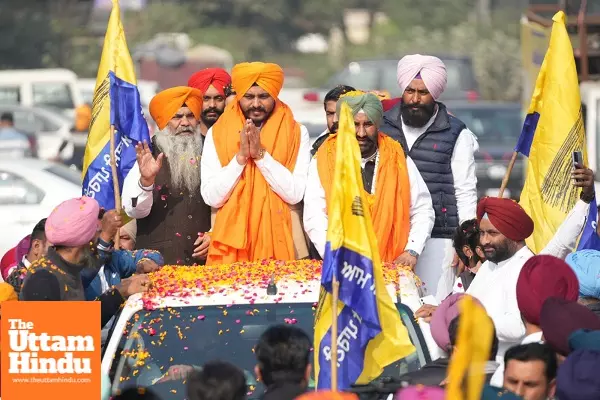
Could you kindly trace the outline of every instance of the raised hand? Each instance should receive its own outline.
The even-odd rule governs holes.
[[[156,159],[154,157],[147,143],[143,142],[136,145],[136,157],[141,177],[140,182],[145,187],[153,185],[156,177],[161,168],[164,157],[164,153],[160,153]]]
[[[249,142],[249,147],[250,157],[254,159],[259,157],[261,147],[260,138],[260,134],[258,129],[250,119],[249,124],[247,131],[248,138]]]
[[[240,133],[240,150],[236,156],[237,160],[240,165],[245,165],[247,161],[250,157],[250,148],[249,140],[247,132],[249,128],[249,124],[252,121],[248,119],[244,125],[244,126]]]

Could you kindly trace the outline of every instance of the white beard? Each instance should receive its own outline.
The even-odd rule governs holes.
[[[185,136],[173,134],[168,128],[156,133],[156,143],[159,149],[165,156],[169,166],[172,188],[178,190],[187,189],[190,194],[198,193],[200,188],[200,172],[199,168],[202,149],[201,131],[197,128],[191,136],[187,135]],[[182,132],[181,127],[177,131]]]

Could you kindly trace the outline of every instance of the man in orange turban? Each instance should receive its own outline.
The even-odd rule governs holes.
[[[224,111],[226,103],[226,95],[225,90],[231,83],[231,77],[224,69],[218,68],[208,68],[199,71],[192,75],[188,81],[188,86],[200,90],[203,95],[203,101],[202,112],[199,121],[200,131],[204,137],[212,126],[213,126]]]
[[[130,217],[137,219],[137,247],[158,250],[163,256],[166,264],[184,264],[203,263],[207,256],[210,237],[206,232],[210,230],[210,209],[203,200],[199,192],[200,186],[200,174],[199,167],[202,150],[202,138],[198,123],[202,110],[202,91],[189,87],[174,87],[158,93],[151,101],[149,107],[150,113],[160,129],[152,138],[152,147],[147,143],[141,143],[136,146],[137,162],[126,176],[123,187],[123,208]]]
[[[276,64],[255,62],[238,64],[232,69],[232,85],[236,95],[236,101],[230,104],[214,126],[208,131],[201,163],[201,193],[207,204],[217,209],[208,259],[209,264],[272,258],[282,260],[290,260],[309,256],[298,208],[304,194],[308,167],[310,159],[310,141],[307,129],[296,122],[289,107],[278,99],[284,78],[283,70]]]
[[[341,104],[348,104],[353,114],[357,140],[360,148],[363,183],[369,202],[381,258],[385,262],[395,262],[415,268],[417,259],[430,235],[434,222],[434,212],[431,198],[425,184],[412,160],[406,156],[400,144],[378,130],[384,112],[377,94],[352,91],[341,96],[337,103],[337,114],[339,115]],[[330,200],[335,166],[337,135],[330,135],[318,150],[309,167],[303,214],[305,230],[321,256],[324,256],[328,223],[327,204]]]

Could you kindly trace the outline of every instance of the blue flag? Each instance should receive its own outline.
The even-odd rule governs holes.
[[[590,205],[589,212],[586,224],[583,231],[578,245],[577,250],[591,249],[600,251],[600,237],[597,232],[598,215],[598,211],[597,204],[595,196]]]

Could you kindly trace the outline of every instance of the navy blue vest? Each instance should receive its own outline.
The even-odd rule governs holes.
[[[409,152],[400,121],[400,103],[384,114],[383,123],[380,130],[398,141],[406,152],[415,163],[431,194],[435,216],[435,223],[430,237],[451,239],[459,225],[459,220],[451,164],[451,160],[455,144],[459,135],[466,126],[462,121],[448,114],[445,106],[441,103],[437,103],[438,107],[437,115],[432,125],[418,138]]]

